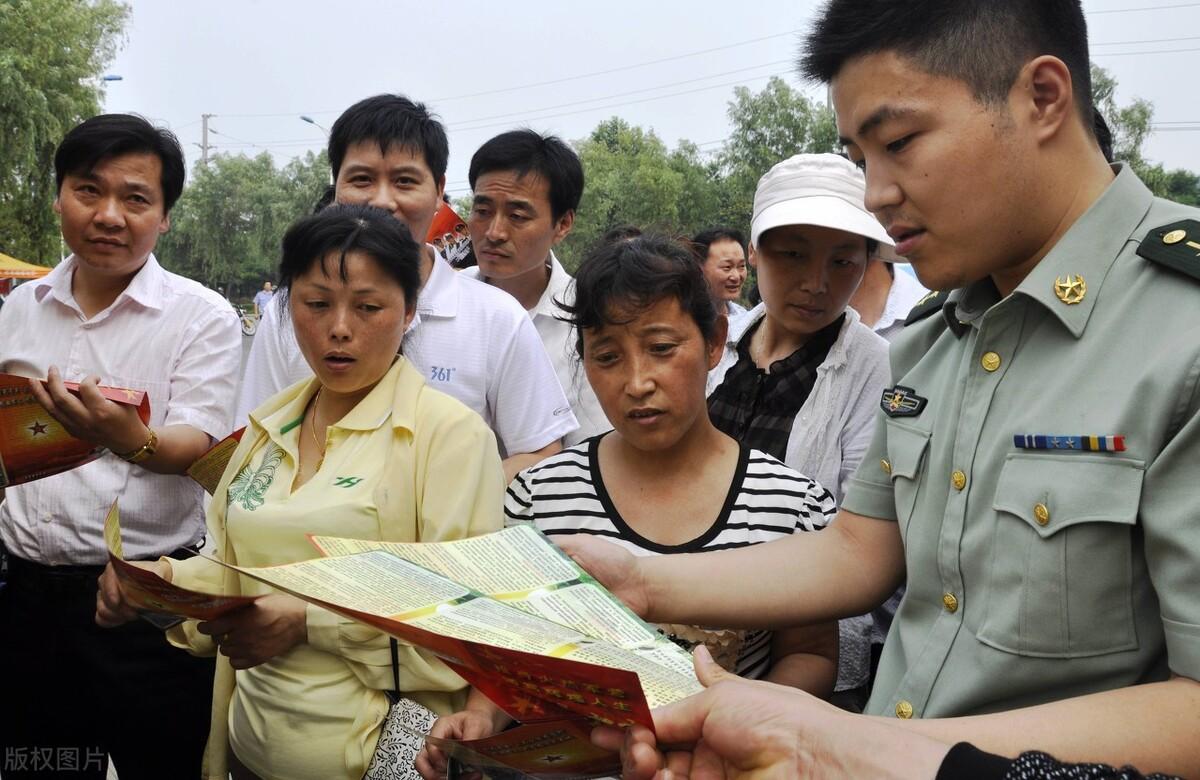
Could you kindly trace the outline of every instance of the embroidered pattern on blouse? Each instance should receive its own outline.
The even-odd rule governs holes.
[[[228,492],[230,504],[239,503],[246,511],[253,511],[263,505],[266,491],[274,481],[276,469],[281,462],[284,454],[279,446],[272,443],[256,470],[248,464],[231,483]]]

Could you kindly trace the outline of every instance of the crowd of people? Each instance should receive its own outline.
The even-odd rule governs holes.
[[[152,253],[184,188],[184,157],[175,136],[134,115],[97,115],[67,132],[55,154],[56,210],[71,255],[43,279],[18,287],[0,312],[0,371],[27,376],[38,403],[67,431],[108,451],[93,463],[0,493],[0,542],[7,568],[0,594],[0,667],[8,672],[0,722],[1,777],[104,777],[110,759],[123,778],[442,778],[448,758],[413,734],[469,739],[500,733],[512,718],[426,651],[236,574],[198,552],[240,565],[271,566],[314,557],[307,533],[395,542],[449,541],[531,522],[644,618],[694,654],[703,693],[654,712],[655,730],[597,728],[593,740],[621,753],[625,777],[1139,777],[1137,770],[1200,775],[1200,519],[1190,490],[1200,456],[1199,211],[1156,199],[1127,167],[1106,160],[1107,141],[1091,104],[1086,23],[1078,0],[830,0],[802,45],[803,75],[829,84],[845,154],[797,154],[763,171],[747,222],[681,238],[615,225],[570,274],[554,252],[576,222],[586,182],[579,156],[559,138],[519,128],[487,140],[470,158],[471,211],[461,220],[476,264],[460,270],[457,227],[439,228],[450,149],[444,128],[419,101],[385,93],[348,107],[328,134],[332,185],[283,235],[277,276],[254,299],[260,321],[242,377],[237,316],[219,294],[163,269]],[[139,619],[107,561],[102,519],[119,498],[126,558],[172,582],[203,592],[259,597],[223,618],[157,627]],[[211,501],[183,472],[215,442],[245,428]],[[100,395],[99,384],[147,391],[150,421]]]

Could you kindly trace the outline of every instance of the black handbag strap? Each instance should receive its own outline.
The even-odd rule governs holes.
[[[392,667],[394,688],[394,692],[398,698],[400,694],[399,675],[398,652],[398,641],[394,638],[390,638],[390,644]]]

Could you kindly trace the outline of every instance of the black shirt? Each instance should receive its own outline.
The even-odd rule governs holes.
[[[754,334],[762,324],[763,319],[746,331],[738,344],[738,360],[727,372],[721,384],[710,396],[708,402],[709,415],[715,427],[747,446],[765,452],[782,461],[785,457],[794,419],[810,395],[817,379],[817,369],[825,361],[843,326],[845,318],[845,313],[834,322],[812,335],[807,343],[788,356],[771,364],[769,371],[759,369],[750,355],[750,345]]]

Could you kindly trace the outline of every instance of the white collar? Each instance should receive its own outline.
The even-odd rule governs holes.
[[[161,310],[165,307],[164,289],[166,280],[166,274],[152,253],[114,302],[113,307],[127,298],[147,308]],[[72,292],[72,284],[74,272],[79,262],[76,256],[72,254],[53,269],[51,273],[36,282],[34,294],[37,301],[41,302],[51,293],[56,300],[78,310],[78,305]]]

